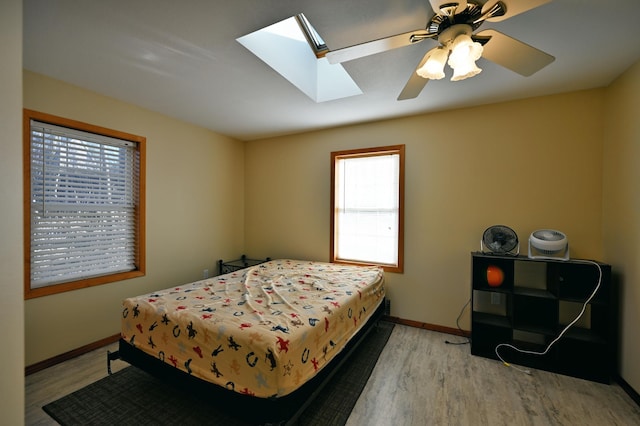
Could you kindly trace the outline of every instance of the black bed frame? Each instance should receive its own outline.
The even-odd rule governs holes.
[[[119,342],[119,351],[107,353],[107,372],[111,375],[111,360],[121,359],[178,388],[183,392],[191,394],[196,398],[205,398],[207,402],[217,404],[228,412],[236,414],[245,421],[257,424],[269,424],[294,425],[305,410],[364,339],[377,325],[379,320],[385,315],[389,315],[389,304],[385,298],[361,330],[350,340],[342,351],[324,368],[313,378],[292,393],[278,398],[259,398],[238,393],[191,375],[137,349],[122,339]]]

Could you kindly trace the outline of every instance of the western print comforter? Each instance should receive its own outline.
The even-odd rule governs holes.
[[[279,397],[291,393],[320,371],[346,344],[366,322],[384,298],[384,276],[381,268],[352,266],[318,262],[290,260],[274,260],[256,266],[216,277],[123,300],[121,337],[131,345],[187,373],[237,392],[258,397]]]

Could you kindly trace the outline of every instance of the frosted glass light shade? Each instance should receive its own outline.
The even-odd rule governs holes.
[[[458,81],[466,79],[474,76],[480,73],[482,71],[473,61],[468,63],[454,67],[453,66],[454,72],[451,78],[451,81]]]
[[[419,76],[426,79],[437,80],[445,77],[444,68],[449,51],[446,49],[440,47],[432,50],[431,54],[423,66],[416,71]]]
[[[482,55],[483,48],[481,44],[473,41],[469,35],[461,34],[453,41],[448,63],[453,68],[454,73],[451,79],[453,81],[459,81],[476,75],[482,71],[475,63]]]

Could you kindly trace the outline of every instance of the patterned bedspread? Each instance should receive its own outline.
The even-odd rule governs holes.
[[[377,267],[360,267],[327,263],[291,260],[274,260],[244,270],[123,300],[122,338],[137,348],[187,373],[237,392],[260,397],[279,397],[291,393],[320,371],[346,344],[366,322],[384,298],[384,277],[382,269]]]

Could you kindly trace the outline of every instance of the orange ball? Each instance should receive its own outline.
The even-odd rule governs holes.
[[[504,278],[504,273],[501,268],[493,265],[489,265],[486,272],[487,276],[487,283],[492,287],[498,287],[503,284]]]

